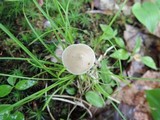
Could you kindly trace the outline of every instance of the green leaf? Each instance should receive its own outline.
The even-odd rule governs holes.
[[[134,48],[133,51],[134,54],[139,52],[141,47],[142,41],[140,37],[139,37],[136,39],[136,43]]]
[[[20,112],[18,111],[13,114],[10,114],[10,111],[14,110],[11,108],[12,109],[8,108],[12,105],[8,104],[1,104],[0,107],[0,120],[24,120],[24,115]]]
[[[113,90],[110,84],[106,85],[108,84],[105,85],[106,84],[101,85],[101,87],[102,87],[104,91],[106,91],[109,95],[113,93]]]
[[[67,93],[71,95],[75,95],[76,93],[76,89],[73,87],[67,87],[66,90]]]
[[[100,97],[98,93],[93,91],[88,91],[85,95],[87,101],[91,104],[97,107],[103,107],[104,106],[104,102],[102,98],[103,97]]]
[[[16,76],[23,76],[23,74],[21,70],[17,69],[14,70],[14,72],[13,70],[11,74],[14,75],[9,77],[8,77],[7,81],[10,85],[14,86],[16,82],[17,78],[15,77],[12,76]]]
[[[110,83],[111,81],[111,74],[110,76],[111,73],[108,68],[107,65],[107,61],[106,60],[102,60],[101,64],[100,75],[101,80],[105,83]]]
[[[155,89],[153,90],[147,90],[146,93],[146,97],[150,107],[152,115],[154,119],[155,120],[160,120],[160,97],[159,92],[160,94],[160,89]]]
[[[19,111],[15,112],[15,113],[10,115],[6,120],[25,120],[24,117],[24,115],[20,112]]]
[[[105,34],[105,32],[109,33],[113,33],[114,32],[112,28],[107,25],[103,24],[100,24],[101,31],[102,30]]]
[[[125,48],[125,46],[124,42],[122,38],[116,37],[115,40],[116,44],[121,48]]]
[[[160,0],[156,0],[156,3],[159,8],[160,8]]]
[[[9,114],[11,110],[10,109],[6,109],[7,108],[11,105],[9,104],[0,104],[0,116],[5,114]],[[6,110],[4,111],[5,108]]]
[[[132,8],[133,13],[140,22],[147,27],[148,30],[152,33],[154,32],[160,20],[160,11],[158,7],[155,3],[151,2],[144,2],[143,4],[137,3],[136,2]]]
[[[110,57],[122,60],[127,60],[128,59],[130,55],[127,51],[123,49],[120,49],[116,51],[110,55]]]
[[[117,31],[115,29],[115,31],[110,27],[108,25],[100,24],[100,26],[103,32],[103,33],[102,37],[101,35],[102,39],[108,39],[106,40],[113,38],[115,35],[116,37]]]
[[[17,78],[11,76],[9,77],[8,77],[7,81],[10,85],[14,86],[15,83]]]
[[[0,97],[4,97],[8,95],[11,91],[13,87],[9,85],[0,85]]]
[[[153,69],[157,70],[157,69],[156,65],[154,61],[151,57],[147,56],[143,56],[145,57],[141,57],[141,62],[147,66]]]
[[[25,90],[33,86],[37,83],[37,81],[29,80],[20,80],[15,86],[16,89],[21,90]]]
[[[8,114],[5,113],[4,115],[0,115],[0,120],[25,120],[24,117],[24,115],[20,112],[18,111],[13,114],[8,113]]]
[[[0,120],[9,120],[4,118],[8,117],[10,115],[10,111],[14,109],[10,109],[9,106],[10,108],[10,104],[0,104]],[[4,111],[4,109],[5,109],[5,110]]]

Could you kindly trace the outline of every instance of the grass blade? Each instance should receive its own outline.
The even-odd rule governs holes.
[[[45,65],[40,63],[38,59],[25,47],[13,34],[3,25],[0,23],[0,29],[2,29],[9,37],[23,49],[33,60],[34,62],[46,71],[53,76],[55,77],[57,76],[50,71],[51,70],[46,69],[46,66]]]

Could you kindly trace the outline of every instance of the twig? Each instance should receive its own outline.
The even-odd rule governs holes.
[[[63,102],[66,102],[74,105],[77,105],[77,106],[83,107],[84,109],[86,109],[90,116],[90,117],[92,117],[92,114],[90,110],[82,103],[82,100],[79,101],[75,101],[74,102],[70,100],[62,98],[59,94],[60,97],[54,97],[52,98],[53,100],[63,101]],[[76,98],[77,100],[80,100]],[[60,97],[61,97],[61,98]],[[86,102],[85,103],[86,103]]]
[[[71,114],[72,114],[73,110],[76,110],[74,109],[78,106],[75,105],[69,113],[67,117],[67,120],[71,120],[69,119]]]

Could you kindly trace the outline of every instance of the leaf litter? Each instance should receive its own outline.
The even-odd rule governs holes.
[[[156,88],[160,88],[160,72],[156,72],[148,70],[142,77],[143,78],[139,78],[139,80],[134,80],[134,82],[133,83],[122,88],[119,92],[116,97],[117,100],[118,98],[121,102],[121,104],[119,106],[120,111],[124,114],[127,120],[151,120],[152,118],[150,113],[150,109],[146,99],[145,91],[148,90],[154,89]],[[120,117],[116,111],[115,118],[115,120],[121,120]],[[159,81],[154,80],[156,79],[159,79]]]

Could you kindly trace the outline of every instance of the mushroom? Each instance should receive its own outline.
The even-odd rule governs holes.
[[[48,20],[44,22],[43,27],[46,28],[51,28],[51,25],[50,20],[49,22]]]
[[[85,73],[93,67],[95,60],[95,54],[93,50],[88,45],[82,44],[73,44],[69,46],[63,51],[62,56],[62,60],[63,64],[69,72],[75,75],[80,75]]]

